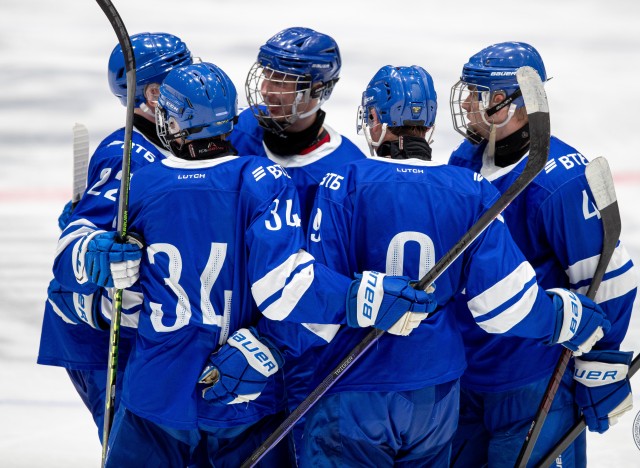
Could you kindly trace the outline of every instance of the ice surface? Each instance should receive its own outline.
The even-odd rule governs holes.
[[[355,117],[360,94],[373,73],[382,65],[422,65],[433,75],[440,101],[433,157],[444,162],[460,139],[452,128],[448,103],[449,92],[467,58],[485,45],[508,40],[531,42],[542,53],[551,80],[547,85],[553,132],[589,157],[606,156],[614,173],[623,222],[623,239],[637,264],[640,260],[640,211],[633,206],[640,200],[640,160],[637,125],[640,100],[636,80],[639,75],[640,3],[632,0],[605,2],[592,0],[457,2],[355,0],[314,2],[289,1],[121,0],[115,2],[129,32],[166,31],[185,39],[194,54],[219,65],[232,77],[242,96],[245,75],[255,59],[258,46],[274,33],[289,26],[308,26],[336,37],[343,56],[342,77],[326,106],[328,123],[364,148],[364,140],[355,134]],[[62,369],[35,365],[42,312],[58,232],[56,218],[71,194],[72,155],[71,130],[76,121],[89,126],[92,151],[104,136],[124,124],[125,110],[110,93],[106,81],[106,60],[118,40],[98,5],[92,1],[2,0],[0,8],[0,349],[0,467],[98,467],[101,459],[97,430]],[[640,406],[640,375],[634,381],[636,407],[605,435],[589,434],[590,467],[640,467],[640,451],[634,443],[631,426]],[[637,309],[623,349],[640,351],[640,316]]]

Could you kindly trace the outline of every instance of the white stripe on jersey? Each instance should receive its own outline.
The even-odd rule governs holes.
[[[302,323],[302,325],[316,335],[324,340],[328,343],[332,340],[340,329],[340,325],[324,324]]]
[[[515,270],[491,287],[475,297],[468,301],[468,305],[475,319],[484,315],[492,311],[511,299],[515,296],[514,292],[518,293],[522,290],[522,286],[530,281],[535,277],[535,272],[530,264],[525,261],[520,264]],[[527,307],[527,314],[531,307]]]
[[[56,257],[70,244],[81,237],[96,230],[98,228],[92,223],[85,219],[79,219],[69,224],[63,232],[63,236],[59,240],[56,249]],[[81,226],[77,229],[65,235],[66,231],[71,231],[71,227]]]
[[[305,293],[312,283],[314,278],[314,264],[310,265],[299,271],[287,285],[281,289],[281,295],[279,299],[275,301],[262,311],[263,315],[272,320],[280,321],[285,319],[292,311],[296,306],[300,299]]]
[[[622,274],[606,280],[602,282],[598,290],[595,300],[596,303],[602,303],[623,296],[637,287],[640,280],[637,268],[634,264],[634,266]],[[586,296],[588,289],[588,285],[578,288],[577,292]]]
[[[292,272],[300,265],[308,262],[314,260],[313,256],[301,248],[297,253],[293,254],[280,265],[269,272],[262,278],[254,282],[252,286],[252,294],[257,305],[260,306],[263,302],[285,286],[287,280]]]
[[[500,334],[508,331],[523,320],[530,312],[536,300],[539,289],[537,283],[534,283],[515,304],[505,310],[498,315],[484,322],[477,322],[478,325],[487,332]]]
[[[602,282],[599,288],[596,298],[596,302],[599,303],[619,297],[629,292],[638,286],[639,279],[638,274],[637,267],[634,266],[624,273],[608,279]],[[597,255],[578,262],[570,266],[566,271],[571,283],[575,284],[588,279],[592,278],[601,255]],[[615,250],[607,268],[606,273],[615,271],[627,264],[631,259],[628,253],[622,244],[619,244]],[[588,289],[588,284],[575,291],[581,294],[585,294]]]

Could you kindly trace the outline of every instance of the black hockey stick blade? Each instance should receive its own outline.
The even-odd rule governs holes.
[[[538,464],[538,468],[549,467],[573,442],[587,427],[586,421],[584,415],[574,426],[564,434],[560,440],[544,457]],[[635,375],[640,367],[640,356],[636,356],[632,362],[628,372],[628,379]]]
[[[536,176],[546,164],[550,142],[550,122],[546,94],[539,76],[532,67],[521,67],[517,73],[517,79],[521,87],[529,116],[530,128],[530,151],[523,171],[508,189],[478,220],[469,230],[433,267],[414,287],[426,290],[455,260],[523,190]],[[334,384],[385,332],[373,328],[333,370],[255,451],[240,467],[245,468],[255,466],[266,453],[272,449]]]
[[[589,163],[585,169],[585,175],[601,218],[603,233],[603,245],[599,260],[586,295],[591,299],[595,300],[597,292],[617,244],[621,230],[621,220],[612,177],[607,160],[603,157],[598,157]],[[537,411],[521,449],[516,464],[518,468],[526,466],[532,454],[536,442],[539,436],[569,362],[572,356],[572,351],[566,348],[562,352],[550,379]]]
[[[83,194],[87,184],[87,170],[89,158],[89,134],[86,126],[77,122],[73,128],[73,188],[71,201],[74,208]]]
[[[129,35],[120,15],[110,0],[96,0],[111,24],[116,34],[124,56],[127,84],[127,100],[125,130],[122,165],[122,172],[117,219],[117,227],[121,240],[125,241],[127,234],[128,206],[133,125],[133,119],[135,107],[136,74],[135,57]],[[122,306],[122,289],[116,289],[114,293],[113,310],[110,327],[109,350],[103,433],[102,442],[102,466],[104,467],[106,460],[109,435],[113,421],[115,402],[115,395],[119,348],[120,325]]]

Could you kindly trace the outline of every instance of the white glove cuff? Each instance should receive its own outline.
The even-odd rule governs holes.
[[[595,361],[585,361],[578,358],[575,361],[574,379],[587,387],[595,387],[618,382],[623,380],[627,377],[628,371],[628,365],[624,364],[613,364]]]
[[[270,349],[257,339],[248,329],[243,328],[238,330],[228,338],[227,344],[239,350],[244,356],[248,363],[252,368],[266,377],[273,375],[278,371],[279,367]]]
[[[376,323],[378,312],[384,296],[384,290],[383,283],[385,274],[372,271],[364,271],[358,288],[357,297],[357,320],[359,327],[364,328],[373,326]]]
[[[563,319],[560,333],[556,343],[562,343],[572,339],[575,334],[578,330],[580,324],[582,313],[582,304],[576,295],[572,292],[562,288],[553,288],[546,291],[553,293],[561,298],[563,302]]]

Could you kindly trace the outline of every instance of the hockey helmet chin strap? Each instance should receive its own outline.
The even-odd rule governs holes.
[[[370,150],[371,156],[376,156],[376,150],[382,143],[385,137],[388,126],[386,123],[382,124],[376,124],[378,125],[382,125],[382,129],[381,134],[378,140],[374,141],[371,135],[370,128],[368,125],[364,125],[364,132],[366,140]]]
[[[508,124],[514,115],[517,108],[513,101],[522,95],[521,89],[519,88],[511,94],[507,96],[504,100],[489,108],[481,115],[484,122],[489,128],[489,136],[487,148],[487,154],[489,158],[493,158],[495,154],[496,130]],[[497,124],[488,121],[486,117],[491,117],[507,106],[509,106],[507,117],[504,122]]]

